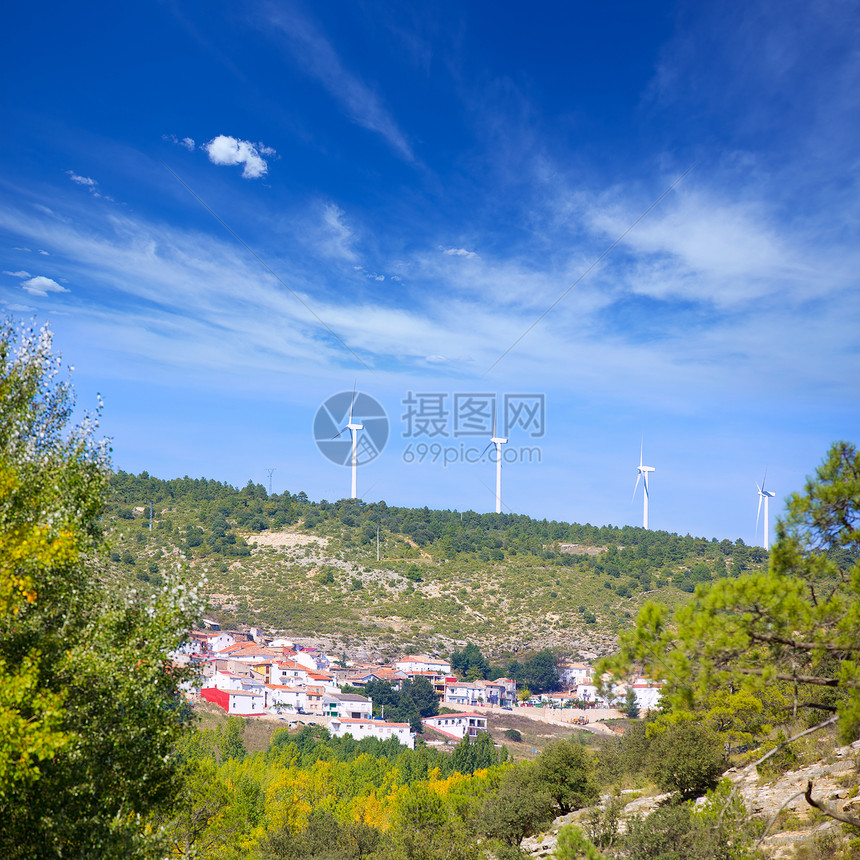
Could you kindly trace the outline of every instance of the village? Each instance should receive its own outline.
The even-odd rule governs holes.
[[[533,715],[548,722],[587,726],[597,731],[606,730],[598,721],[623,716],[617,707],[632,695],[637,711],[643,715],[657,706],[661,686],[640,677],[631,684],[616,684],[609,695],[594,684],[592,667],[586,663],[561,663],[557,667],[562,690],[531,696],[510,678],[463,680],[453,675],[450,661],[430,655],[406,655],[389,665],[360,665],[326,655],[322,650],[286,639],[268,636],[253,628],[247,631],[193,630],[189,641],[173,656],[176,663],[197,668],[197,683],[186,691],[192,701],[199,699],[221,707],[228,715],[282,720],[293,724],[313,722],[325,724],[332,736],[373,737],[383,740],[394,738],[409,749],[414,748],[416,735],[409,723],[386,720],[383,713],[374,718],[371,698],[355,693],[373,682],[385,682],[398,691],[406,681],[426,680],[439,699],[440,715],[422,718],[421,723],[446,739],[457,741],[487,730],[488,715],[516,709],[543,709]]]

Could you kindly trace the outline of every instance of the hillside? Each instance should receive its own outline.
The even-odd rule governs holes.
[[[269,495],[263,486],[250,484],[240,490],[217,481],[184,478],[167,481],[120,472],[112,476],[103,523],[109,547],[111,575],[145,588],[160,586],[165,573],[179,564],[207,577],[205,589],[212,616],[227,624],[248,624],[313,639],[329,649],[355,656],[392,655],[403,650],[449,650],[472,640],[492,658],[549,647],[563,654],[604,653],[612,647],[616,633],[630,624],[645,597],[673,605],[688,600],[697,583],[764,566],[768,555],[758,547],[628,527],[598,527],[532,519],[526,516],[400,508],[351,500],[312,502],[302,493]]]

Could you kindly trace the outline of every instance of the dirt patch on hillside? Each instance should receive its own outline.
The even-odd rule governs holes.
[[[323,547],[328,544],[328,538],[319,537],[292,532],[268,532],[242,535],[248,544],[278,548],[287,547],[305,546],[313,544]]]
[[[572,544],[560,544],[557,551],[564,553],[576,555],[583,555],[596,556],[607,551],[607,547],[600,547],[588,545]]]

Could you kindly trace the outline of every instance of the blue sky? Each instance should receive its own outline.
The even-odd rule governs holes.
[[[12,317],[49,321],[85,408],[105,399],[104,431],[113,438],[115,467],[167,477],[187,475],[266,484],[319,499],[349,496],[350,470],[325,458],[313,443],[314,416],[327,397],[356,388],[382,404],[390,421],[384,452],[359,468],[359,496],[394,504],[491,511],[496,466],[481,454],[491,432],[457,410],[490,395],[544,405],[542,425],[510,419],[502,486],[506,511],[593,524],[642,524],[642,499],[631,500],[642,441],[651,466],[651,527],[755,542],[756,483],[767,472],[772,518],[837,438],[858,442],[860,387],[859,3],[851,2],[544,3],[237,3],[209,2],[20,4],[7,16],[2,54],[4,145],[0,151],[0,298]],[[432,435],[410,431],[408,399],[439,408]]]

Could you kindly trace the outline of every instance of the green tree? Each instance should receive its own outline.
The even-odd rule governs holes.
[[[580,828],[571,824],[559,829],[556,852],[553,856],[559,860],[603,860],[603,856],[592,842],[585,836]]]
[[[196,600],[187,591],[168,588],[149,600],[108,591],[100,584],[103,572],[93,554],[100,541],[98,523],[107,476],[107,448],[92,438],[97,421],[90,415],[77,427],[68,426],[74,404],[70,385],[58,380],[59,360],[51,354],[50,332],[16,331],[8,324],[0,332],[0,682],[0,856],[7,858],[138,856],[147,850],[146,821],[151,814],[170,805],[177,791],[179,764],[172,752],[190,717],[178,693],[185,674],[169,667],[166,655],[183,641],[197,610]]]
[[[593,764],[584,748],[579,744],[571,741],[559,740],[549,744],[535,761],[535,777],[542,788],[552,799],[562,815],[583,807],[598,797],[598,790],[592,778]]]
[[[453,671],[463,678],[469,680],[475,680],[481,678],[488,678],[490,673],[490,664],[477,645],[469,642],[462,650],[453,652],[451,656],[451,666]]]
[[[513,767],[503,775],[498,790],[486,800],[479,816],[479,827],[488,838],[500,840],[510,846],[519,846],[523,838],[535,832],[539,827],[552,819],[553,801],[543,784],[538,781],[533,764],[527,762]]]
[[[632,687],[628,687],[623,706],[623,710],[627,719],[637,719],[639,715],[640,709],[636,697],[634,689]]]
[[[522,664],[515,661],[509,667],[510,676],[516,680],[519,685],[528,687],[535,694],[551,691],[559,688],[560,682],[555,657],[549,649],[544,649],[533,656]]]
[[[474,739],[470,739],[468,734],[464,736],[454,749],[451,758],[451,769],[458,772],[468,775],[477,770],[484,769],[500,764],[501,760],[500,751],[496,750],[494,743],[488,732],[479,732]]]
[[[860,455],[852,444],[841,442],[834,445],[813,478],[808,479],[803,494],[794,493],[788,500],[786,514],[779,522],[768,570],[698,586],[696,600],[670,616],[666,609],[650,602],[641,610],[635,628],[622,634],[619,655],[599,663],[598,670],[622,674],[638,661],[646,664],[652,677],[665,680],[663,699],[669,709],[701,713],[708,708],[707,701],[718,693],[744,691],[764,702],[775,682],[783,682],[791,690],[792,708],[837,714],[840,734],[845,741],[856,738],[860,725],[860,535]],[[772,714],[757,714],[751,724],[749,707],[744,707],[746,728],[768,724],[783,703],[779,703]]]
[[[725,767],[725,762],[719,737],[713,731],[693,720],[684,718],[655,734],[650,743],[648,767],[650,772],[662,790],[679,792],[682,798],[688,799],[700,796],[716,786]]]
[[[413,681],[404,683],[404,685],[411,696],[420,716],[424,718],[435,716],[439,714],[439,697],[428,679],[423,676],[417,676]]]
[[[243,760],[247,754],[244,740],[245,722],[240,716],[230,716],[222,727],[219,727],[219,732],[217,744],[223,760],[235,759],[239,761]]]

